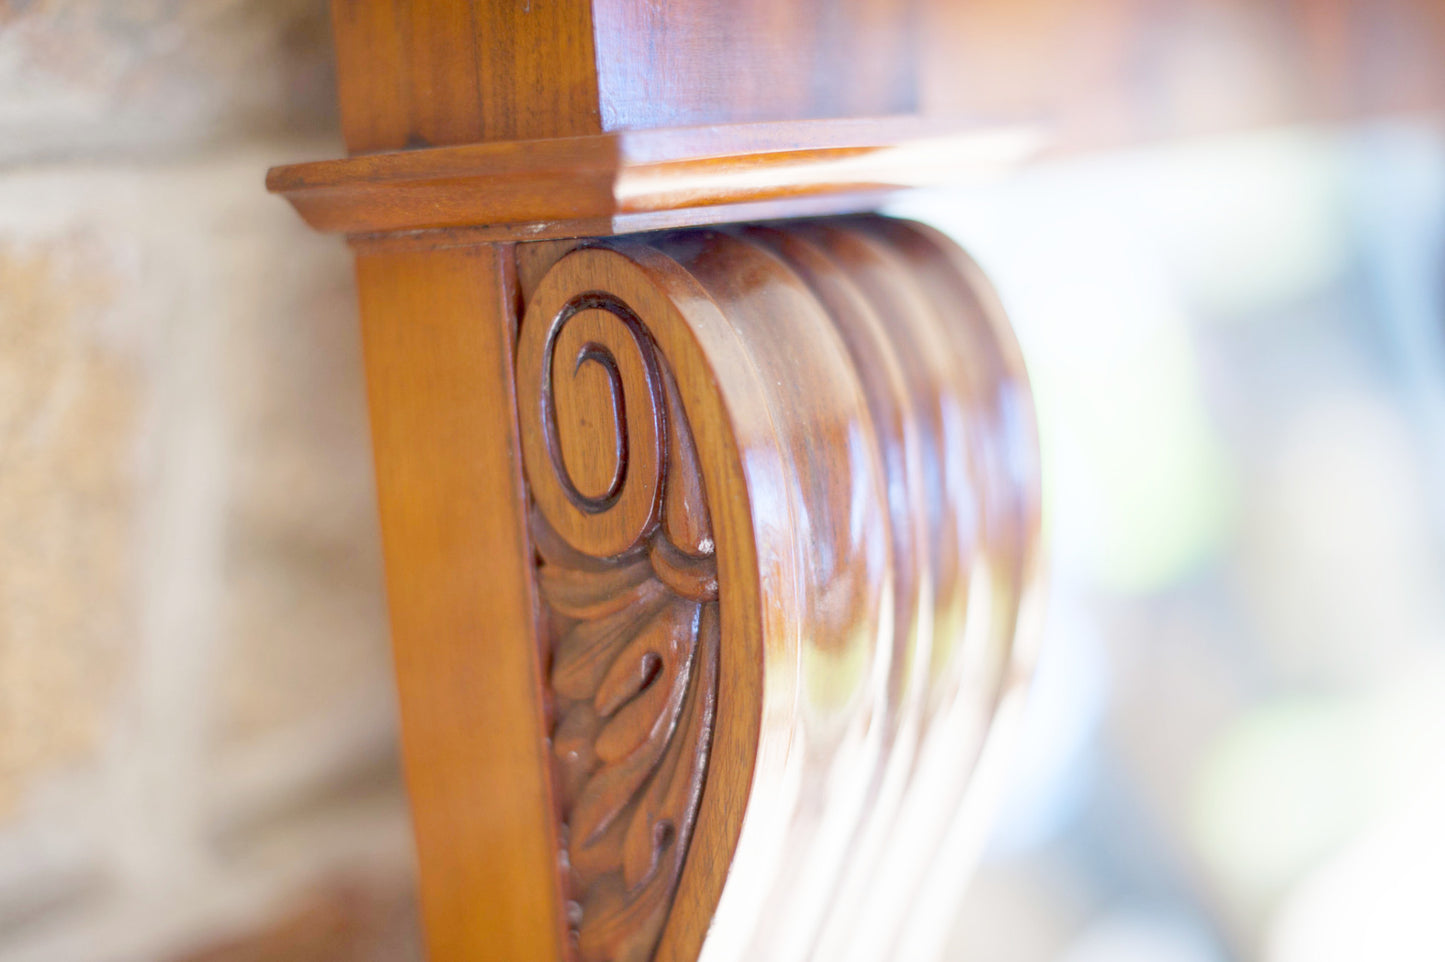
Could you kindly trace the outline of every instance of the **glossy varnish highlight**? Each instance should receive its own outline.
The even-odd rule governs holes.
[[[1016,692],[1028,659],[1013,643],[1019,609],[1030,588],[1037,533],[1036,455],[1027,385],[1005,326],[965,256],[933,231],[867,216],[521,249],[526,304],[518,350],[518,408],[551,668],[552,748],[557,760],[573,934],[583,959],[710,958],[887,958],[909,934],[947,923],[909,911],[936,858],[966,859],[968,852],[938,852],[961,805],[981,819],[969,778],[1002,699]]]

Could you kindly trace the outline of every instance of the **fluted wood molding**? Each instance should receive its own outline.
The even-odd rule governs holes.
[[[343,132],[352,157],[275,169],[268,180],[316,229],[346,234],[356,257],[406,771],[417,845],[421,908],[431,962],[693,962],[926,959],[941,940],[984,826],[1000,742],[1029,668],[1027,619],[1038,556],[1038,462],[1031,397],[1011,330],[978,267],[933,229],[866,214],[895,191],[962,179],[1018,160],[1051,134],[1049,118],[1015,104],[1000,112],[934,102],[934,65],[958,66],[947,29],[957,4],[645,2],[630,0],[333,0]]]
[[[417,844],[421,907],[431,962],[923,961],[936,956],[983,831],[1028,667],[1039,549],[1039,465],[1031,394],[1012,331],[979,267],[935,230],[868,214],[897,190],[956,182],[1028,156],[1257,124],[1438,107],[1442,18],[1423,0],[1370,0],[1408,45],[1356,28],[1361,0],[1236,6],[1224,16],[1183,0],[1120,6],[914,0],[332,0],[342,130],[350,157],[274,169],[267,181],[315,228],[347,235],[356,257],[406,771]],[[1199,100],[1199,77],[1241,73],[1266,79]]]
[[[938,861],[964,857],[947,846],[958,818],[983,819],[971,778],[1001,703],[1023,683],[1029,659],[1016,642],[1019,612],[1032,590],[1038,535],[1037,456],[1028,386],[1010,331],[975,266],[951,242],[921,225],[859,216],[552,246],[524,254],[517,397],[546,643],[570,928],[580,960],[889,958],[931,924],[912,910]]]

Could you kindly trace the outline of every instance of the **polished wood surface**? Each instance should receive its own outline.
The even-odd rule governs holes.
[[[971,777],[1002,701],[1017,696],[1029,659],[1014,643],[1018,615],[1032,584],[1038,533],[1037,464],[1026,380],[1006,324],[966,256],[929,229],[872,217],[811,221],[519,249],[526,305],[518,349],[518,407],[552,663],[553,746],[560,762],[572,923],[581,959],[687,959],[889,958],[918,933],[947,925],[913,910],[935,860],[966,861],[968,851],[938,850],[961,809],[980,820]],[[714,657],[728,679],[709,704]],[[717,843],[692,850],[691,835]]]
[[[578,908],[573,924],[581,961],[649,959],[668,916],[693,832],[709,760],[717,707],[720,639],[717,552],[698,456],[675,375],[656,349],[648,326],[630,304],[648,312],[650,287],[605,251],[573,253],[546,275],[527,306],[518,356],[518,396],[541,589],[552,646],[550,684],[556,716],[551,740],[559,768],[569,887]]]
[[[489,143],[382,154],[274,168],[267,187],[286,196],[314,229],[352,234],[488,226],[494,239],[604,234],[738,220],[734,205],[767,203],[766,217],[795,216],[800,205],[833,198],[835,205],[875,205],[883,194],[909,188],[959,182],[1021,161],[1040,145],[1038,132],[1028,127],[988,128],[916,118],[839,120],[655,130],[522,142]]]
[[[519,140],[601,133],[589,0],[520,0],[516,2],[475,2],[471,0],[331,0],[338,65],[338,88],[344,137],[351,152],[401,149],[494,140]]]
[[[1195,0],[1097,0],[1084,4],[1050,0],[692,0],[660,4],[651,0],[333,0],[343,121],[348,149],[354,153],[703,125],[893,116],[954,117],[985,126],[1028,122],[1049,128],[1054,142],[1066,147],[1134,142],[1268,123],[1296,122],[1429,109],[1445,106],[1445,7],[1434,0],[1301,0],[1289,3],[1212,3]]]
[[[560,959],[563,937],[551,768],[542,711],[541,657],[535,619],[534,581],[524,512],[519,439],[513,407],[513,333],[508,323],[514,296],[507,247],[477,247],[438,254],[392,253],[358,257],[363,330],[405,758],[419,858],[423,919],[433,959]]]
[[[647,127],[915,114],[919,101],[917,59],[919,47],[917,11],[891,0],[698,0],[685,4],[652,3],[645,0],[597,0],[592,7],[603,130]]]
[[[972,777],[1000,707],[1026,678],[1027,649],[1014,646],[1017,616],[1031,587],[1038,532],[1037,465],[1026,381],[1006,325],[971,263],[945,239],[918,225],[861,217],[586,241],[363,252],[359,267],[406,746],[432,959],[520,958],[577,960],[887,958],[949,918],[918,909],[936,863],[965,864],[971,852],[945,845],[959,816],[986,821]]]
[[[788,4],[707,0],[661,5],[634,0],[537,0],[523,4],[461,0],[334,0],[343,122],[352,158],[276,168],[268,180],[316,229],[364,236],[428,230],[464,231],[463,242],[585,236],[870,209],[887,193],[909,187],[950,184],[1036,156],[1268,124],[1327,121],[1445,107],[1445,6],[1423,0],[1324,0],[1284,5],[1227,5],[1211,12],[1185,0],[1142,6],[1130,0],[1089,4],[858,0]]]
[[[575,136],[638,128],[891,115],[917,112],[916,23],[889,0],[806,0],[782,4],[764,0],[713,0],[666,4],[634,0],[533,0],[513,3],[479,3],[468,0],[333,0],[344,133],[351,152],[367,152],[489,141]]]
[[[275,169],[268,180],[315,228],[349,235],[357,254],[403,734],[432,962],[935,959],[987,823],[1030,662],[1039,550],[1039,465],[1029,384],[1008,322],[976,264],[930,228],[861,214],[898,189],[956,179],[1045,152],[1237,127],[1441,106],[1445,17],[1423,0],[1369,4],[1400,43],[1354,28],[1365,0],[1275,4],[907,0],[685,0],[333,0],[342,117],[350,158]]]

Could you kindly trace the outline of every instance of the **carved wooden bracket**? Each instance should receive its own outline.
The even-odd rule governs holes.
[[[1037,464],[1028,393],[1016,347],[976,267],[946,239],[918,225],[861,216],[573,245],[550,245],[524,259],[524,274],[541,275],[527,297],[517,345],[518,409],[547,648],[571,925],[582,960],[646,960],[665,931],[669,957],[692,957],[729,884],[745,957],[883,958],[916,923],[907,918],[934,860],[959,857],[937,851],[965,803],[992,716],[1027,664],[1014,645],[1019,608],[1029,588],[1037,537]],[[695,833],[709,840],[708,860],[685,858]],[[754,845],[730,859],[748,817]]]
[[[1027,676],[1039,545],[1039,465],[1031,394],[1008,322],[975,263],[935,230],[873,215],[893,193],[995,171],[1042,146],[1066,150],[1248,123],[1439,103],[1437,44],[1340,43],[1352,8],[1342,0],[1270,5],[1266,32],[1256,11],[1223,18],[1210,44],[1181,29],[1194,5],[1022,5],[986,0],[332,0],[345,157],[273,169],[267,179],[315,229],[346,234],[356,255],[406,769],[417,842],[421,905],[432,962],[924,961],[936,957],[988,817],[1004,732]],[[1194,111],[1159,108],[1204,72],[1235,69],[1244,48],[1261,62],[1288,62],[1311,82]],[[1424,36],[1444,23],[1417,0],[1391,0],[1392,17]]]
[[[490,959],[588,962],[926,959],[943,934],[987,814],[995,738],[1028,673],[1027,613],[1039,554],[1038,458],[1031,399],[1018,349],[993,293],[972,260],[932,228],[866,214],[883,194],[1016,154],[1018,138],[966,123],[913,116],[859,121],[803,71],[783,99],[707,106],[696,129],[648,129],[616,70],[622,48],[598,26],[622,9],[593,0],[519,5],[485,0],[336,0],[348,158],[275,170],[267,181],[320,229],[346,232],[355,246],[407,775],[417,840],[423,915],[432,962]],[[716,94],[706,63],[657,63],[647,79],[665,100],[684,87]],[[884,65],[899,83],[851,85],[849,99],[907,106],[911,58],[895,49]],[[858,59],[820,33],[817,66],[842,79]],[[656,12],[670,32],[723,10],[687,3]]]

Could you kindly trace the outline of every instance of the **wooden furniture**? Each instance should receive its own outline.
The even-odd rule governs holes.
[[[276,169],[268,181],[317,229],[347,233],[356,253],[407,770],[416,830],[424,921],[432,960],[926,959],[937,950],[987,816],[999,718],[1015,710],[1026,675],[1039,548],[1038,461],[1029,387],[1008,323],[978,267],[935,230],[868,214],[892,191],[954,178],[1030,151],[1154,135],[1148,109],[1175,68],[1161,55],[1153,78],[1056,57],[1049,70],[1026,69],[1074,34],[1060,5],[871,0],[334,0],[343,125],[352,158]],[[1185,41],[1117,5],[1098,5],[1087,52]],[[1287,37],[1291,52],[1313,53],[1335,7],[1321,3],[1301,19],[1323,28]],[[1330,77],[1373,59],[1325,44]]]

